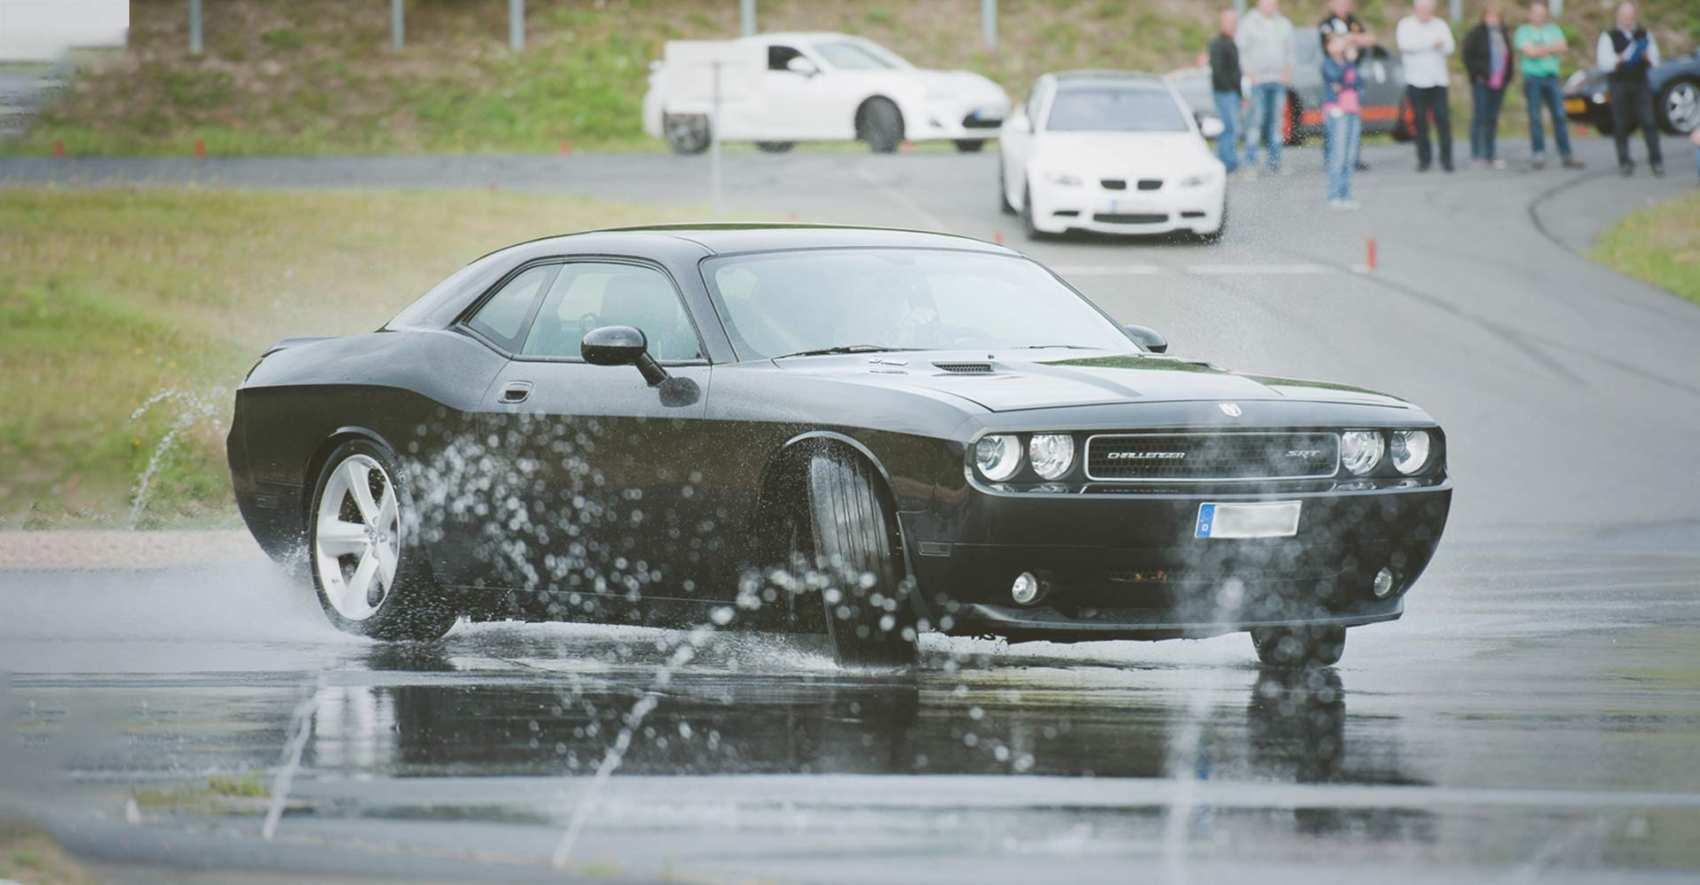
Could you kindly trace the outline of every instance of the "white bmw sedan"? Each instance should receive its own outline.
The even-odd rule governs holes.
[[[1188,232],[1213,240],[1221,237],[1226,221],[1226,171],[1204,140],[1214,132],[1202,131],[1185,103],[1163,79],[1153,75],[1097,71],[1044,74],[1037,80],[1025,105],[1016,108],[1000,129],[999,198],[1003,211],[1021,213],[1029,236],[1080,230],[1119,234],[1152,234]]]

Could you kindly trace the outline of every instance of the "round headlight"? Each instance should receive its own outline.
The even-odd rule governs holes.
[[[1408,475],[1417,473],[1426,465],[1430,451],[1430,436],[1426,431],[1420,430],[1394,431],[1391,442],[1391,459],[1400,473]]]
[[[1341,434],[1341,461],[1352,474],[1360,476],[1370,473],[1381,461],[1385,448],[1385,442],[1381,433],[1373,431],[1349,431]]]
[[[1033,435],[1028,445],[1028,458],[1036,473],[1043,479],[1054,480],[1064,476],[1071,469],[1075,454],[1073,437],[1069,434],[1047,433]]]
[[[1013,435],[988,435],[980,439],[975,446],[975,460],[977,468],[984,477],[995,482],[1005,481],[1013,477],[1019,470],[1021,463],[1021,446],[1019,438]]]

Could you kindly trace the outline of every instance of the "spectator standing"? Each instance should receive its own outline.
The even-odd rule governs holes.
[[[1580,169],[1585,164],[1573,157],[1563,105],[1560,76],[1560,61],[1569,48],[1562,28],[1550,21],[1549,9],[1546,0],[1532,0],[1529,6],[1529,21],[1518,28],[1514,37],[1515,48],[1522,57],[1521,65],[1528,108],[1531,145],[1531,165],[1537,170],[1545,167],[1545,140],[1541,113],[1544,107],[1550,117],[1563,168]]]
[[[1217,144],[1218,156],[1230,174],[1239,167],[1237,146],[1240,114],[1243,96],[1243,78],[1235,36],[1239,17],[1233,8],[1221,10],[1219,17],[1219,32],[1209,45],[1208,52],[1214,103],[1223,128]]]
[[[1246,165],[1255,169],[1259,141],[1267,151],[1267,168],[1272,173],[1280,172],[1281,148],[1283,135],[1281,123],[1287,116],[1286,94],[1291,83],[1296,60],[1293,25],[1280,13],[1278,0],[1258,0],[1257,6],[1239,22],[1236,40],[1241,64],[1251,87],[1251,105],[1246,135],[1247,148]]]
[[[1654,119],[1651,92],[1648,82],[1648,72],[1661,61],[1656,39],[1638,22],[1638,13],[1634,3],[1624,1],[1616,10],[1616,27],[1600,35],[1596,51],[1597,66],[1609,72],[1614,133],[1619,170],[1625,177],[1633,174],[1634,165],[1629,153],[1629,128],[1632,118],[1639,123],[1645,140],[1650,168],[1655,177],[1664,175],[1658,128]]]
[[[1335,33],[1328,38],[1322,68],[1324,91],[1323,110],[1326,128],[1325,159],[1328,180],[1327,195],[1330,208],[1349,210],[1359,207],[1351,199],[1351,177],[1354,171],[1353,160],[1361,134],[1361,102],[1358,84],[1360,75],[1349,37]]]
[[[1415,0],[1413,14],[1401,20],[1396,27],[1396,42],[1403,59],[1408,99],[1415,113],[1418,172],[1427,172],[1431,166],[1433,154],[1429,133],[1430,117],[1438,133],[1441,166],[1447,172],[1453,172],[1452,136],[1449,108],[1447,59],[1457,48],[1449,24],[1435,16],[1435,0]]]
[[[1322,49],[1326,55],[1329,36],[1336,34],[1346,36],[1348,43],[1348,54],[1360,62],[1370,49],[1376,45],[1376,39],[1355,14],[1353,0],[1329,0],[1328,13],[1319,24],[1318,29]],[[1354,149],[1351,161],[1355,171],[1366,173],[1369,169]]]
[[[1513,77],[1514,65],[1510,35],[1506,31],[1499,4],[1491,0],[1484,8],[1482,20],[1466,35],[1463,51],[1464,63],[1472,85],[1472,115],[1470,127],[1471,157],[1476,164],[1501,169],[1505,167],[1504,161],[1497,156],[1497,133],[1504,96]]]

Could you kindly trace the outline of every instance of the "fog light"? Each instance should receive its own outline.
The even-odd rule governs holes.
[[[1378,598],[1385,598],[1394,590],[1394,576],[1390,569],[1384,567],[1378,571],[1375,576],[1372,588],[1374,595]]]
[[[1030,605],[1037,601],[1041,594],[1041,584],[1033,573],[1023,572],[1014,580],[1011,590],[1012,599],[1018,604],[1023,606]]]

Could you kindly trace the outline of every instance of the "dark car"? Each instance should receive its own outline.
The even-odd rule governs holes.
[[[274,557],[306,563],[327,616],[340,628],[383,638],[438,638],[461,616],[826,631],[844,663],[909,662],[920,631],[1062,640],[1194,637],[1249,630],[1262,660],[1286,664],[1333,663],[1348,627],[1395,619],[1438,543],[1450,505],[1443,432],[1425,412],[1396,398],[1346,386],[1242,375],[1171,355],[1153,330],[1119,325],[1046,268],[1004,247],[946,235],[859,228],[704,226],[600,231],[531,241],[490,254],[456,272],[376,332],[339,338],[285,340],[265,354],[239,389],[228,447],[237,500],[251,532]]]
[[[1654,110],[1659,126],[1669,134],[1688,135],[1700,127],[1700,51],[1686,56],[1665,61],[1649,71],[1649,83],[1655,99]],[[1596,69],[1575,72],[1565,84],[1564,103],[1568,119],[1592,125],[1602,134],[1612,134],[1614,130],[1609,79],[1606,70]]]

